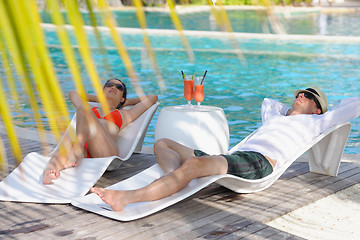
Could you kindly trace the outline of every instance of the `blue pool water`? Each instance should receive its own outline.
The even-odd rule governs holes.
[[[263,98],[268,97],[276,99],[290,105],[293,99],[292,92],[297,89],[315,85],[320,86],[328,95],[330,108],[340,102],[343,97],[360,96],[359,74],[360,70],[360,41],[353,43],[311,40],[269,39],[264,38],[250,39],[237,36],[237,42],[243,51],[246,62],[241,61],[235,53],[229,39],[220,36],[189,36],[188,39],[194,51],[195,57],[194,63],[189,61],[178,36],[164,35],[151,35],[151,39],[156,55],[157,61],[167,88],[162,92],[158,86],[154,72],[148,59],[142,50],[142,34],[127,33],[122,35],[132,61],[141,81],[141,85],[146,93],[159,95],[160,107],[149,127],[145,140],[145,145],[152,145],[156,120],[162,107],[183,104],[187,103],[183,97],[183,86],[180,71],[184,70],[186,74],[202,75],[206,69],[209,71],[205,80],[205,99],[203,104],[217,106],[223,108],[229,123],[230,133],[230,145],[233,146],[261,125],[260,109]],[[106,31],[102,33],[107,52],[108,67],[96,46],[92,32],[88,32],[93,49],[93,56],[97,70],[104,81],[111,77],[120,77],[128,79],[124,66]],[[65,94],[74,88],[70,73],[63,56],[54,30],[45,29],[47,39],[54,65],[63,90]],[[28,105],[26,97],[21,96],[21,113],[14,112],[16,124],[30,128],[34,127],[31,111]],[[350,153],[360,153],[360,118],[351,120],[353,127],[345,152]],[[90,93],[93,90],[83,69],[84,83]],[[130,96],[134,96],[132,86],[128,83]],[[69,110],[74,113],[74,109],[68,100]],[[45,116],[43,123],[47,124]],[[0,71],[3,75],[2,67]]]

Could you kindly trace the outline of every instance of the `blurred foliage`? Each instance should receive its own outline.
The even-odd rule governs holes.
[[[270,2],[274,5],[284,5],[288,6],[291,5],[293,6],[308,5],[312,3],[312,0],[274,0]],[[260,4],[256,1],[252,0],[220,0],[222,1],[217,0],[216,3],[220,3],[220,1],[222,5],[258,5]],[[178,5],[208,5],[207,0],[178,0],[174,2]],[[144,0],[143,2],[144,6],[163,6],[166,4],[166,0]],[[132,5],[132,1],[123,1],[124,6],[125,5]]]
[[[121,36],[111,7],[116,6],[109,3],[124,5],[134,4],[143,35],[145,49],[151,60],[151,64],[156,75],[160,89],[164,89],[164,85],[149,38],[146,32],[147,26],[143,6],[165,6],[169,8],[171,20],[179,33],[182,43],[185,47],[189,62],[193,62],[194,54],[183,30],[182,24],[176,10],[176,5],[190,4],[195,5],[209,5],[219,28],[227,33],[239,59],[245,63],[245,60],[234,36],[232,27],[226,11],[223,5],[247,5],[253,3],[252,0],[147,0],[142,3],[141,0],[134,1],[116,0],[45,0],[41,1],[33,0],[14,0],[0,1],[0,62],[5,74],[0,75],[0,119],[5,128],[13,154],[18,163],[23,159],[23,154],[13,122],[13,110],[20,112],[16,107],[18,100],[18,88],[23,89],[29,103],[36,124],[36,128],[45,149],[47,148],[47,139],[43,123],[44,117],[39,113],[44,113],[45,117],[49,122],[51,132],[59,141],[70,120],[65,97],[63,93],[49,53],[50,49],[47,45],[45,36],[42,27],[42,20],[38,10],[47,10],[60,41],[61,48],[72,76],[67,80],[74,82],[74,85],[80,96],[86,101],[84,84],[91,84],[106,114],[109,109],[102,91],[102,85],[95,60],[92,54],[93,50],[90,45],[84,25],[91,25],[91,30],[95,32],[100,52],[106,60],[106,50],[99,33],[95,11],[99,13],[100,20],[109,31],[111,40],[115,44],[117,52],[123,61],[126,71],[137,94],[144,95],[139,83],[139,79]],[[6,154],[0,134],[0,168],[4,169],[6,165]],[[267,16],[272,17],[272,2],[265,0],[261,0],[266,9]],[[84,9],[91,21],[87,24],[84,19]],[[270,21],[273,27],[280,26],[278,21]],[[74,35],[73,40],[68,36],[68,31],[72,31]],[[74,42],[78,47],[75,52],[73,46]],[[84,65],[81,69],[84,73],[80,71],[80,64]],[[277,33],[283,33],[280,31],[273,31]]]

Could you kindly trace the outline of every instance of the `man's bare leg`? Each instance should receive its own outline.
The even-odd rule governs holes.
[[[194,150],[167,138],[165,138],[157,141],[154,145],[154,151],[157,161],[157,162],[166,174],[172,172],[178,168],[188,159],[195,156],[194,154]]]
[[[108,204],[116,211],[121,211],[127,204],[138,202],[158,200],[171,195],[177,192],[183,188],[192,180],[199,177],[222,174],[226,174],[228,167],[227,162],[225,158],[221,156],[205,156],[201,157],[192,157],[187,160],[176,170],[155,181],[146,187],[140,189],[128,191],[117,191],[94,187],[90,190],[100,196],[102,200]]]

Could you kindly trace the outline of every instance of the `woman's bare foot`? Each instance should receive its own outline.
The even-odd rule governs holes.
[[[43,184],[51,184],[53,179],[54,180],[55,180],[59,178],[60,176],[60,172],[52,169],[45,169],[43,173],[43,177],[42,180]]]
[[[105,203],[109,204],[114,211],[120,211],[127,205],[126,200],[126,192],[122,191],[118,191],[101,188],[100,188],[95,187],[91,188],[91,191],[99,196]]]
[[[68,162],[64,164],[64,169],[78,166],[79,165],[78,161],[71,160],[73,161],[68,161]]]
[[[63,165],[64,169],[78,166],[81,160],[82,159],[84,158],[84,154],[83,149],[80,148],[78,144],[74,144],[74,145],[69,154],[68,161]]]

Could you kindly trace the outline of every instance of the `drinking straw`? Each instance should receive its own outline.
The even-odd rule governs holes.
[[[185,75],[183,71],[181,69],[182,76],[184,81],[185,78]]]
[[[206,70],[202,79],[201,84],[202,85],[205,77],[207,73],[207,70]]]

